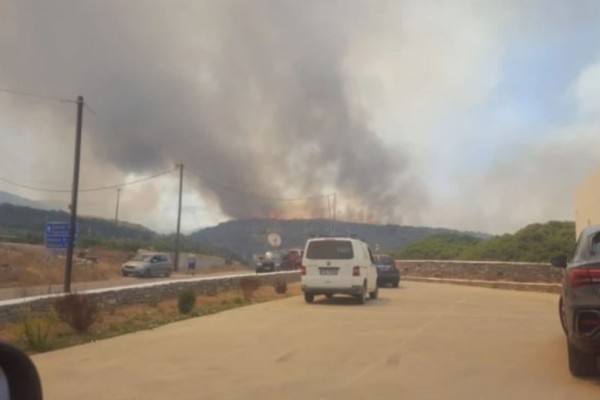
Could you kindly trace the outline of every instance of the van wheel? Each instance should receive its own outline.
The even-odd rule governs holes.
[[[394,288],[398,288],[399,286],[400,280],[396,280],[398,281],[394,281],[393,286]]]
[[[568,342],[568,349],[569,367],[571,374],[577,377],[588,377],[597,375],[596,355],[583,352]]]
[[[144,277],[148,278],[152,277],[152,272],[150,268],[147,268],[144,272]]]
[[[312,293],[306,293],[304,294],[305,302],[310,304],[314,302],[314,294]]]
[[[369,298],[374,300],[378,298],[378,293],[379,289],[377,286],[376,288],[373,292],[369,293]]]

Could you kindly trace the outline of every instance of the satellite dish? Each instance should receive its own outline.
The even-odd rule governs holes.
[[[272,247],[277,248],[282,245],[282,240],[279,234],[275,233],[272,233],[268,235],[268,242]]]

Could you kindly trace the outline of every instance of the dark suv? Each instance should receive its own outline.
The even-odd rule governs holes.
[[[378,278],[377,280],[379,288],[385,285],[391,285],[395,288],[399,288],[400,278],[400,272],[396,265],[395,260],[391,256],[385,255],[377,255],[374,257],[377,268],[378,274]]]
[[[556,267],[565,268],[561,298],[559,302],[559,313],[562,326],[567,336],[569,367],[572,374],[576,376],[590,376],[598,374],[597,359],[600,355],[600,225],[586,228],[580,235],[573,258],[568,264],[566,256],[560,256],[552,259],[551,264]]]

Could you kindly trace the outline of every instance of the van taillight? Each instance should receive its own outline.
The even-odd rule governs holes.
[[[305,266],[301,266],[301,275],[304,275],[302,276],[306,275],[306,268]]]
[[[568,271],[568,276],[569,286],[572,288],[577,288],[583,286],[595,284],[600,284],[600,269],[574,268]]]
[[[360,276],[360,268],[359,266],[355,266],[354,268],[353,266],[353,276]]]

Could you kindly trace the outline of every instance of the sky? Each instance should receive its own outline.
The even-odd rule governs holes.
[[[256,217],[289,218],[331,217],[335,192],[337,218],[350,221],[432,226],[495,233],[512,232],[529,223],[574,219],[573,195],[578,184],[600,166],[600,3],[593,0],[496,0],[483,1],[362,0],[279,0],[77,1],[5,0],[0,1],[0,88],[43,95],[50,99],[0,92],[0,190],[66,207],[70,194],[25,189],[12,183],[43,189],[68,189],[72,178],[76,96],[85,97],[81,188],[94,188],[132,181],[184,164],[183,229],[187,232],[231,219]],[[173,232],[177,213],[178,174],[174,172],[121,189],[120,218],[164,232]],[[81,194],[80,213],[113,218],[117,195],[115,189]]]

